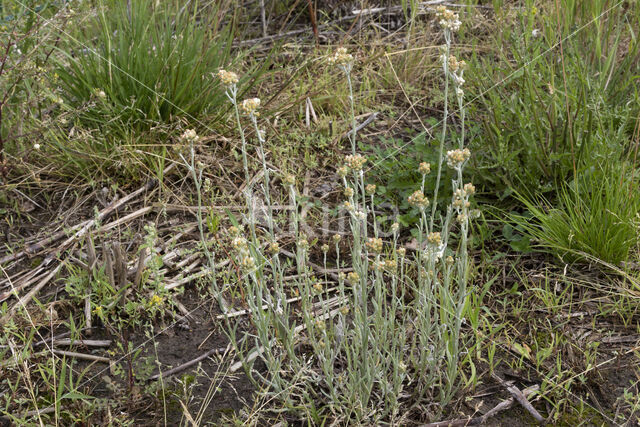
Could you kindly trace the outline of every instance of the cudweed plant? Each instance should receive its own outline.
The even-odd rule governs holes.
[[[471,212],[470,200],[475,191],[474,185],[463,182],[463,170],[472,153],[464,146],[464,130],[459,132],[451,150],[446,152],[448,107],[446,103],[436,174],[439,182],[444,162],[455,172],[451,200],[444,217],[436,218],[436,193],[431,201],[424,193],[426,176],[431,173],[431,164],[421,163],[422,184],[407,200],[420,211],[417,248],[413,254],[399,244],[400,227],[396,222],[387,230],[382,230],[374,214],[374,187],[364,185],[366,158],[356,151],[356,130],[351,73],[355,59],[345,48],[340,48],[327,61],[341,70],[348,81],[352,131],[349,135],[351,151],[337,171],[344,187],[344,208],[349,214],[349,254],[342,256],[339,235],[332,238],[340,271],[335,277],[326,273],[328,244],[322,245],[324,271],[314,276],[309,259],[310,242],[300,231],[298,213],[299,196],[293,176],[281,177],[282,185],[295,204],[292,217],[295,248],[292,261],[284,261],[274,231],[274,220],[271,213],[271,178],[264,148],[265,133],[259,128],[259,98],[237,101],[235,85],[238,79],[234,73],[222,70],[218,75],[235,110],[235,120],[241,140],[245,179],[249,182],[247,143],[241,116],[246,116],[255,130],[263,172],[263,192],[267,207],[266,227],[256,227],[253,194],[250,188],[245,192],[248,232],[238,225],[227,230],[233,246],[232,257],[243,273],[242,279],[254,329],[240,336],[228,319],[229,335],[249,376],[263,392],[279,399],[289,408],[314,407],[320,402],[337,418],[364,423],[399,422],[404,412],[418,405],[429,408],[433,415],[440,413],[454,396],[459,384],[459,372],[465,351],[462,326],[468,300],[469,262],[467,248]],[[445,101],[449,96],[449,84],[451,80],[464,128],[463,88],[465,64],[450,54],[453,35],[460,26],[458,15],[444,8],[438,8],[438,16],[446,38],[442,58],[445,81]],[[252,363],[258,356],[266,365],[266,374],[253,370]],[[292,266],[298,273],[292,276],[284,275]],[[388,241],[381,239],[384,231],[393,237]],[[457,236],[455,243],[451,237],[453,229]]]

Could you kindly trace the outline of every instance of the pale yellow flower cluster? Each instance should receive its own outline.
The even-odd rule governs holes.
[[[350,187],[346,187],[344,190],[344,193],[345,197],[349,198],[353,197],[354,193],[354,189]]]
[[[360,277],[358,273],[354,271],[353,272],[349,272],[347,275],[347,281],[352,284],[356,284],[360,281]]]
[[[255,266],[255,260],[250,254],[247,239],[241,236],[237,236],[231,242],[232,246],[237,252],[239,256],[240,261],[239,263],[242,269],[246,271],[252,270]]]
[[[372,237],[367,240],[366,245],[367,249],[371,252],[374,253],[378,253],[382,252],[383,246],[383,242],[381,238],[378,238]]]
[[[295,183],[295,176],[291,174],[286,174],[282,179],[283,184],[287,186],[293,186]]]
[[[273,242],[269,244],[269,246],[268,250],[271,255],[276,255],[279,253],[280,249],[278,242]]]
[[[239,251],[248,249],[246,237],[238,236],[233,239],[231,243],[233,248]]]
[[[309,248],[309,243],[307,239],[303,237],[298,242],[298,247],[304,250],[310,249]]]
[[[199,140],[199,137],[194,129],[188,129],[183,132],[183,133],[180,138],[182,141],[189,142],[195,142]]]
[[[466,183],[463,188],[463,190],[466,194],[467,195],[471,195],[475,194],[476,188],[475,190],[475,186],[471,183]]]
[[[353,155],[347,155],[345,158],[345,163],[347,167],[356,172],[362,170],[362,169],[364,165],[367,161],[367,159],[360,154],[357,154]]]
[[[259,98],[252,98],[244,100],[243,100],[240,106],[240,108],[244,113],[257,115],[257,110],[260,106],[261,102]]]
[[[233,86],[239,82],[239,78],[237,74],[233,72],[227,71],[223,69],[222,69],[218,71],[218,76],[224,86],[229,87]]]
[[[352,63],[354,59],[352,55],[348,53],[347,49],[343,47],[339,47],[333,55],[328,58],[328,63],[332,65],[346,66]]]
[[[447,152],[447,165],[452,168],[459,168],[465,162],[469,159],[471,154],[468,148],[460,149],[451,150]]]
[[[439,246],[442,244],[441,233],[439,232],[432,232],[427,235],[427,242],[431,245],[435,246]]]
[[[438,6],[437,10],[436,15],[440,19],[439,23],[441,27],[452,32],[458,31],[461,25],[461,21],[459,19],[459,15],[444,6]]]
[[[344,209],[348,211],[352,216],[361,221],[365,221],[367,216],[365,212],[357,209],[354,206],[350,201],[345,201],[343,204]]]
[[[422,191],[418,190],[417,190],[407,198],[408,201],[410,205],[417,207],[421,209],[424,209],[429,206],[429,202],[428,198],[424,195]]]
[[[381,271],[385,270],[390,271],[395,271],[397,267],[397,264],[395,260],[387,259],[389,260],[377,260],[372,263],[370,267],[372,270],[377,271]]]
[[[431,167],[430,163],[425,162],[421,162],[419,166],[419,171],[422,175],[426,175],[430,173],[431,169]]]
[[[471,207],[470,206],[470,202],[467,200],[456,195],[454,198],[453,205],[456,209],[467,208]]]
[[[458,60],[455,56],[451,55],[450,54],[448,62],[449,70],[452,72],[463,71],[467,69],[467,63],[463,60]]]

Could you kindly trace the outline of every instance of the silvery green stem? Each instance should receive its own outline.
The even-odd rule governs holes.
[[[459,96],[458,97],[458,105],[460,113],[461,119],[461,130],[459,142],[459,148],[462,149],[464,148],[465,134],[465,115],[466,111],[463,104],[463,97]]]
[[[439,187],[442,173],[442,165],[444,160],[443,156],[444,152],[444,147],[446,136],[448,116],[448,90],[449,86],[448,67],[450,52],[451,38],[448,30],[445,30],[445,35],[446,45],[445,54],[443,60],[444,73],[445,77],[444,100],[444,105],[442,129],[440,140],[437,174],[430,220],[428,231],[430,232],[433,230],[433,226],[435,215],[437,208],[437,203]]]
[[[234,107],[235,117],[238,131],[241,138],[242,148],[243,168],[244,166],[245,178],[247,187],[249,186],[250,178],[248,169],[248,165],[246,143],[245,133],[241,123],[239,110],[237,102],[237,89],[235,85],[229,89],[230,94],[228,96],[232,103]]]
[[[202,193],[201,189],[202,175],[202,170],[198,173],[195,162],[195,150],[192,142],[191,141],[190,150],[190,161],[188,161],[181,155],[181,157],[191,174],[196,188],[198,210],[196,210],[196,216],[201,242],[211,270],[211,280],[212,290],[216,295],[220,296],[217,284],[215,261],[215,255],[209,249],[209,245],[204,233],[204,221],[202,217],[202,211],[203,207],[202,202]]]
[[[351,124],[352,129],[349,137],[352,147],[352,154],[355,155],[356,153],[356,141],[357,129],[355,117],[355,112],[353,91],[351,75],[351,65],[349,64],[343,68],[346,75],[349,89],[350,112]]]
[[[269,171],[267,167],[266,160],[266,154],[264,150],[264,138],[261,131],[258,127],[257,118],[255,114],[251,114],[250,117],[254,126],[255,131],[258,138],[261,155],[261,159],[263,168],[264,188],[264,192],[267,210],[267,218],[270,234],[273,239],[274,235],[274,229],[273,222],[272,209],[270,197],[270,188]]]
[[[245,181],[246,183],[245,194],[249,218],[249,227],[251,231],[252,241],[254,245],[257,244],[257,240],[255,232],[255,218],[253,210],[253,204],[250,185],[250,177],[248,167],[247,151],[245,134],[241,123],[239,110],[237,102],[237,87],[234,85],[228,89],[227,96],[231,101],[234,107],[235,117],[238,130],[241,138],[243,166],[245,174]]]

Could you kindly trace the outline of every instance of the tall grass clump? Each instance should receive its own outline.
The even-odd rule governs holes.
[[[583,172],[574,180],[561,187],[555,207],[541,196],[519,195],[519,198],[526,207],[530,216],[517,215],[512,218],[541,246],[566,262],[600,260],[616,265],[628,261],[631,256],[636,257],[638,244],[638,214],[640,210],[640,196],[637,191],[638,178],[632,167],[624,163],[619,164],[609,163],[601,167]]]
[[[293,201],[291,231],[295,241],[290,249],[280,246],[270,200],[274,182],[264,149],[264,131],[259,128],[259,98],[237,100],[236,74],[222,70],[219,74],[233,108],[242,143],[245,178],[246,217],[228,230],[233,261],[241,273],[239,281],[250,312],[253,329],[245,333],[239,331],[231,315],[227,318],[228,334],[241,360],[231,370],[243,367],[265,398],[274,399],[311,422],[319,423],[328,418],[345,423],[402,422],[403,417],[420,407],[420,417],[432,417],[442,413],[460,387],[462,362],[467,358],[463,322],[469,303],[470,261],[467,250],[470,219],[470,199],[476,190],[471,183],[464,183],[463,172],[471,153],[464,145],[464,132],[451,142],[445,126],[440,137],[439,159],[435,168],[438,180],[446,166],[454,171],[453,189],[445,216],[436,215],[437,194],[430,200],[424,193],[424,181],[432,166],[425,162],[418,167],[423,182],[408,199],[420,212],[417,249],[411,253],[400,245],[400,226],[396,223],[384,230],[374,215],[374,186],[365,184],[366,157],[358,152],[351,73],[356,60],[343,47],[329,58],[329,63],[339,68],[347,77],[351,115],[350,152],[338,170],[345,200],[342,206],[349,218],[347,234],[349,249],[345,254],[339,233],[322,245],[323,265],[319,266],[310,260],[311,243],[301,230],[299,213],[302,200],[293,175],[276,178]],[[460,24],[457,14],[441,6],[437,13],[446,39],[441,58],[447,83],[444,93],[452,95],[459,110],[463,105],[464,61],[458,61],[452,54],[452,39]],[[249,150],[243,125],[243,117],[249,121],[257,140],[256,149],[263,171],[261,184],[252,184],[246,165]],[[212,283],[220,297],[232,284]],[[265,209],[257,212],[256,197],[263,198]],[[223,311],[229,310],[224,298],[220,298]],[[254,366],[256,358],[263,363],[264,369]]]
[[[501,27],[491,44],[507,47],[499,60],[476,53],[473,59],[472,94],[480,98],[470,113],[481,120],[483,137],[475,152],[472,166],[483,184],[507,197],[514,190],[520,192],[533,190],[550,196],[582,170],[586,170],[604,161],[614,161],[624,156],[640,104],[636,81],[640,68],[640,45],[637,39],[637,30],[640,26],[640,8],[637,3],[626,3],[617,7],[608,0],[579,1],[560,0],[556,9],[553,3],[546,6],[550,13],[540,14],[531,0],[519,13],[519,25]],[[494,25],[500,25],[501,16],[508,8],[496,10],[497,18]]]
[[[153,2],[142,0],[130,1],[100,1],[95,19],[90,19],[73,35],[72,46],[64,45],[60,48],[61,57],[57,71],[62,95],[67,105],[78,113],[79,120],[86,126],[121,133],[122,128],[148,129],[160,123],[167,123],[180,116],[192,121],[209,113],[220,114],[220,108],[224,101],[224,92],[210,75],[231,61],[232,27],[221,22],[225,6],[223,2],[201,6],[198,1],[185,4],[174,1]]]

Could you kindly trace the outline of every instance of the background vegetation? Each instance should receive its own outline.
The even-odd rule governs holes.
[[[640,3],[627,0],[468,0],[452,6],[462,22],[451,43],[451,54],[467,62],[461,106],[442,68],[441,46],[446,43],[434,5],[413,1],[149,1],[0,0],[0,331],[0,420],[18,425],[42,424],[167,425],[304,423],[309,424],[388,423],[402,426],[472,418],[504,425],[534,422],[537,416],[560,425],[633,425],[639,420],[638,238],[639,210],[637,150],[640,139],[639,49]],[[463,174],[476,188],[467,213],[472,216],[467,257],[466,228],[453,224],[442,262],[433,262],[436,287],[423,287],[421,252],[428,222],[407,198],[420,188],[437,206],[434,218],[446,220],[452,192],[463,184],[445,162],[441,180],[436,174],[442,130],[446,123],[445,154],[460,142],[472,152]],[[397,273],[369,271],[370,240],[358,234],[343,207],[346,183],[365,199],[385,247],[375,262],[411,259]],[[218,73],[221,68],[238,73],[236,100],[261,97],[259,115],[237,115]],[[366,158],[366,181],[342,181],[339,169],[353,147]],[[326,62],[341,46],[354,56],[349,76]],[[362,301],[354,295],[353,267],[372,288]],[[248,255],[235,237],[252,211],[258,231],[245,226]],[[265,261],[252,281],[243,272],[249,259]],[[287,297],[278,316],[268,295]],[[525,405],[514,399],[509,384],[526,395]],[[431,162],[430,174],[421,174],[420,163]]]

